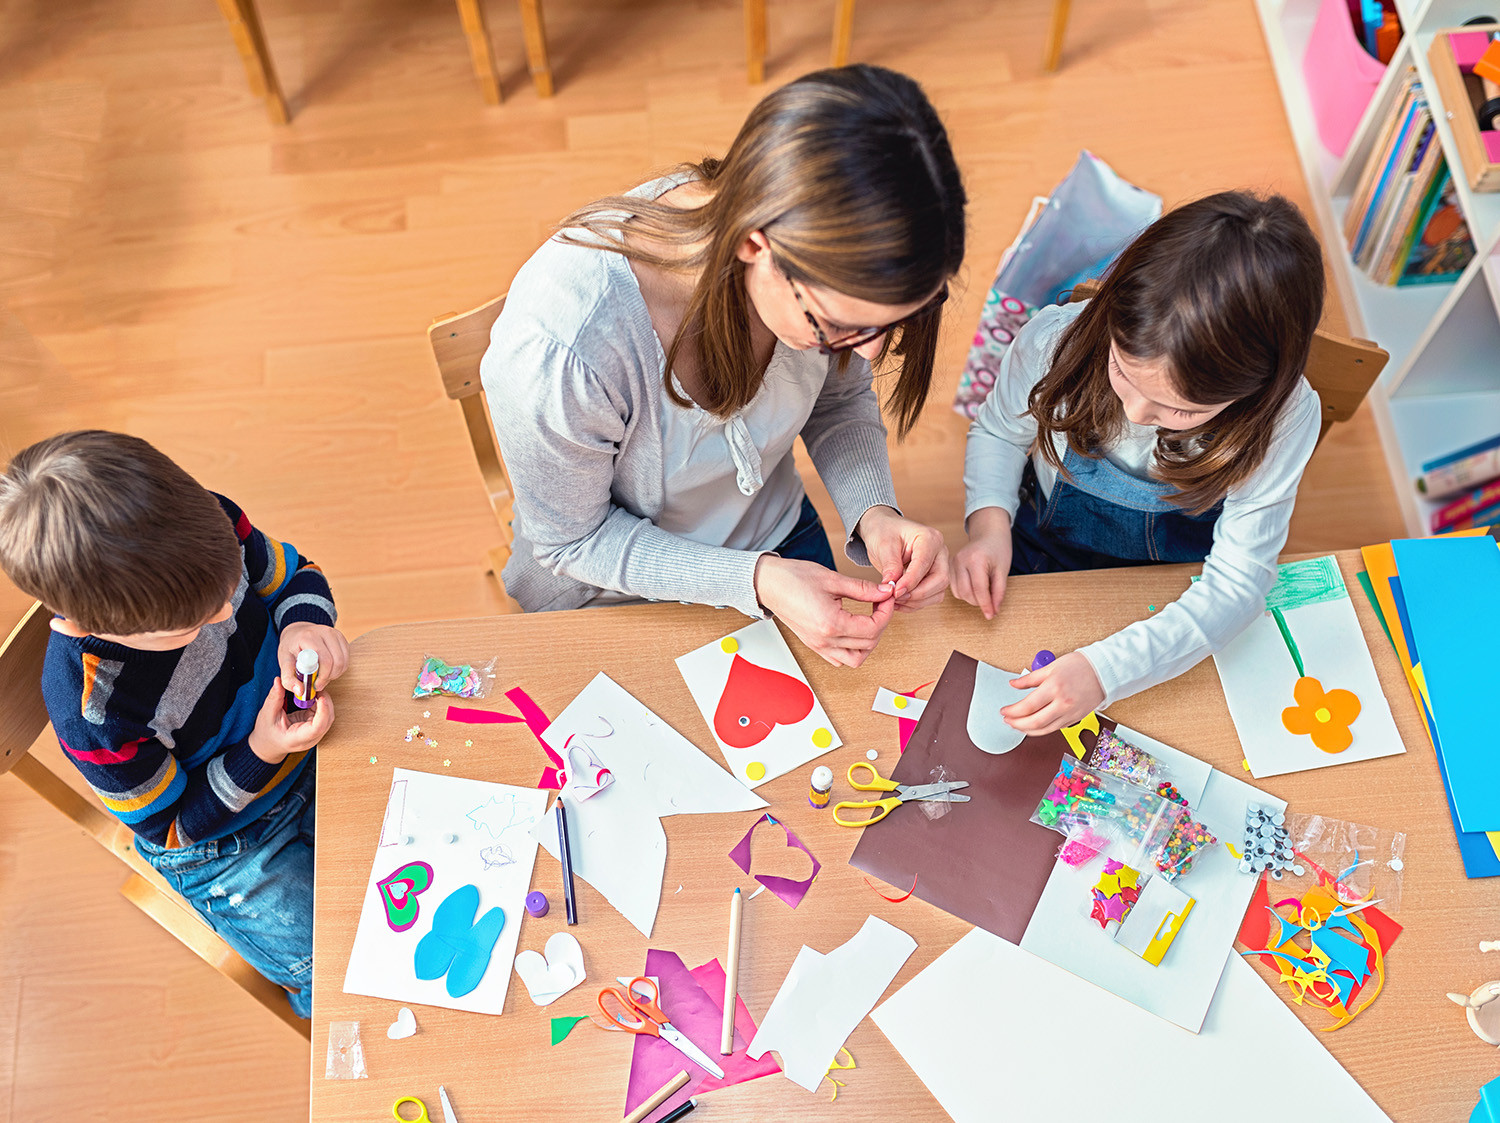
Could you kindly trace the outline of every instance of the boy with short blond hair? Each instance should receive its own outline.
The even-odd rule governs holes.
[[[284,693],[296,686],[295,659],[305,649],[319,655],[319,686],[343,673],[348,654],[328,585],[320,571],[292,547],[257,531],[234,503],[205,489],[162,453],[140,438],[103,431],[77,431],[40,441],[16,455],[0,479],[0,566],[20,588],[55,612],[41,687],[59,743],[106,807],[136,832],[138,850],[249,963],[288,991],[293,1010],[310,1017],[315,746],[333,722],[332,702],[320,693],[304,722],[288,720]]]

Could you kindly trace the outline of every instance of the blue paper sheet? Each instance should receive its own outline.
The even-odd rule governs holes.
[[[1489,716],[1500,689],[1500,670],[1493,654],[1495,636],[1500,634],[1500,550],[1488,536],[1393,541],[1392,545],[1411,628],[1421,660],[1435,726],[1441,733],[1440,752],[1460,830],[1467,832],[1500,830],[1500,777]]]

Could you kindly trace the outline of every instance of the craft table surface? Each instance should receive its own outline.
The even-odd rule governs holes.
[[[587,982],[549,1007],[536,1007],[514,975],[500,1018],[416,1005],[417,1036],[387,1039],[400,1004],[341,992],[394,766],[534,786],[546,761],[525,725],[460,725],[444,721],[448,698],[410,698],[422,657],[497,657],[495,688],[478,706],[512,711],[500,693],[520,685],[553,717],[602,670],[717,761],[723,761],[672,659],[744,624],[738,613],[662,604],[389,626],[354,640],[348,673],[330,687],[338,716],[319,753],[311,1118],[317,1123],[362,1123],[387,1118],[400,1095],[420,1096],[439,1119],[438,1084],[445,1085],[460,1123],[540,1119],[609,1120],[622,1118],[633,1037],[579,1024],[564,1043],[550,1046],[549,1018],[587,1013],[600,985],[641,970],[648,946],[675,950],[690,967],[723,955],[732,887],[758,888],[726,855],[761,812],[667,817],[668,855],[660,909],[651,939],[645,939],[585,882],[576,882]],[[1386,990],[1352,1025],[1317,1037],[1394,1120],[1466,1121],[1482,1085],[1495,1076],[1495,1050],[1479,1042],[1445,992],[1465,992],[1500,973],[1500,957],[1481,956],[1477,941],[1500,938],[1500,882],[1464,879],[1434,756],[1395,655],[1357,582],[1359,554],[1337,555],[1407,751],[1406,755],[1272,778],[1258,785],[1302,810],[1407,832],[1400,938],[1388,959]],[[994,621],[951,597],[940,607],[895,617],[872,657],[858,670],[829,666],[790,638],[793,650],[845,743],[819,760],[835,770],[834,800],[851,797],[844,773],[873,747],[885,772],[897,756],[897,722],[870,710],[877,686],[908,690],[937,678],[954,648],[1005,668],[1022,667],[1039,647],[1064,652],[1111,633],[1180,595],[1196,565],[1015,578]],[[765,892],[744,907],[739,989],[758,1025],[803,943],[825,952],[849,939],[872,913],[910,933],[919,943],[887,996],[952,945],[970,927],[915,898],[896,905],[880,899],[846,861],[858,838],[806,802],[810,764],[757,789],[822,861],[822,873],[796,911]],[[788,1112],[800,1120],[863,1116],[942,1121],[947,1116],[875,1025],[866,1018],[847,1041],[858,1065],[833,1104],[830,1085],[811,1095],[779,1075],[708,1093],[694,1118],[763,1121]],[[1236,775],[1247,775],[1213,662],[1208,658],[1180,678],[1112,706],[1110,716]],[[352,1081],[324,1079],[329,1022],[359,1020],[369,1079]],[[521,948],[538,948],[565,924],[558,863],[539,849],[532,885],[553,902],[545,919],[522,918]],[[1293,1007],[1314,1030],[1332,1021],[1322,1009]],[[414,723],[439,744],[402,740]],[[1276,1072],[1258,1076],[1273,1106]],[[1087,1010],[1078,1010],[1080,1042],[1089,1039]],[[1279,996],[1288,990],[1257,964]]]

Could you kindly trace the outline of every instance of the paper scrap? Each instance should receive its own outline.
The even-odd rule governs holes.
[[[775,1048],[787,1077],[810,1092],[816,1090],[848,1036],[871,1009],[918,945],[907,933],[872,915],[850,941],[824,955],[804,944],[749,1047],[749,1055],[756,1059]]]
[[[549,1005],[584,981],[586,976],[582,948],[576,937],[566,932],[557,932],[549,937],[542,953],[531,950],[522,951],[515,957],[514,968],[534,1003],[539,1006]]]
[[[915,721],[919,720],[926,706],[926,701],[882,687],[877,689],[871,711],[891,716]]]
[[[609,790],[598,798],[567,805],[573,874],[591,884],[644,935],[650,936],[660,903],[668,843],[659,818],[678,813],[716,813],[759,809],[768,806],[609,677],[599,673],[544,732],[544,744],[559,750],[572,739],[583,742],[615,778]],[[555,821],[549,817],[538,823],[532,835],[555,857],[559,849]]]
[[[587,1015],[579,1016],[555,1017],[550,1020],[551,1034],[551,1044],[555,1046],[565,1039],[578,1023],[589,1019]]]
[[[768,889],[791,908],[796,908],[801,902],[821,869],[821,864],[811,851],[786,824],[766,814],[755,821],[745,835],[728,854],[731,859],[744,873],[751,874],[753,837],[759,824],[768,822],[782,829],[785,835],[785,846],[802,851],[811,862],[811,874],[804,880],[796,880],[786,877],[771,875],[751,875],[762,887]]]
[[[413,1012],[407,1007],[403,1006],[399,1009],[397,1018],[387,1030],[387,1037],[393,1040],[399,1040],[409,1038],[417,1032],[417,1024]]]

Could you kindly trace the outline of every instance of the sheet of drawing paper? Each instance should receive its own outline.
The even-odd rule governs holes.
[[[751,1058],[763,1057],[767,1050],[776,1049],[785,1075],[810,1092],[818,1088],[837,1052],[860,1021],[868,1014],[918,944],[908,934],[872,915],[849,941],[816,960],[807,954],[814,951],[804,945],[748,1049]]]
[[[1500,549],[1487,537],[1404,540],[1392,543],[1416,650],[1420,653],[1423,674],[1435,724],[1441,736],[1440,751],[1462,831],[1500,831],[1500,772],[1495,768],[1493,740],[1487,723],[1478,719],[1481,709],[1495,698],[1500,681],[1491,652],[1500,622]]]
[[[931,783],[933,769],[941,764],[954,779],[968,782],[969,803],[953,805],[944,816],[930,821],[914,802],[898,806],[879,824],[862,830],[849,864],[893,886],[904,888],[916,882],[914,895],[941,909],[1018,943],[1054,866],[1061,835],[1029,821],[1070,746],[1061,733],[1023,740],[1016,749],[999,755],[981,751],[970,738],[968,724],[976,677],[977,660],[956,651],[950,658],[904,751],[889,775],[901,784]],[[1101,728],[1115,728],[1112,722],[1101,719]],[[1092,748],[1092,733],[1084,743]]]
[[[1056,862],[1019,945],[1024,949],[1194,1034],[1202,1025],[1257,880],[1239,871],[1238,862],[1222,843],[1241,841],[1248,801],[1285,810],[1285,803],[1230,775],[1208,767],[1209,776],[1193,806],[1194,816],[1221,841],[1195,855],[1192,869],[1175,883],[1197,902],[1160,966],[1153,965],[1113,940],[1088,914],[1091,886],[1097,881],[1101,866],[1097,860],[1076,869],[1060,861]],[[1117,726],[1117,734],[1163,760],[1173,776],[1193,776],[1207,766],[1174,749]]]
[[[1258,1123],[1287,1116],[1365,1123],[1389,1119],[1277,995],[1239,956],[1230,956],[1201,1033],[1192,1035],[982,930],[973,930],[875,1010],[872,1018],[956,1123],[989,1123],[998,1118],[1024,1120],[1057,1118],[1060,1104],[1087,1102],[1087,1093],[1078,1093],[1079,1047],[1106,1041],[1111,1072],[1160,1073],[1159,1094],[1111,1095],[1103,1112],[1112,1123],[1160,1123],[1165,1095],[1175,1104],[1211,1104],[1214,1123]]]
[[[677,666],[718,744],[731,773],[752,788],[803,765],[842,743],[773,619],[761,620],[676,659]]]
[[[767,802],[743,786],[612,679],[601,673],[561,712],[542,736],[545,743],[560,755],[570,738],[585,744],[615,778],[608,788],[586,800],[566,802],[573,873],[593,886],[644,935],[650,936],[659,905],[668,845],[660,818],[671,814],[731,812],[764,808]],[[550,814],[534,828],[534,837],[556,858],[559,849],[556,821]]]
[[[531,827],[544,817],[547,794],[538,790],[398,768],[393,770],[392,784],[343,987],[344,993],[499,1015],[504,1006],[536,853]],[[478,987],[458,999],[448,995],[444,977],[423,981],[415,976],[414,959],[417,943],[431,931],[438,905],[467,884],[479,888],[479,918],[498,906],[506,918]]]
[[[1399,754],[1406,751],[1383,693],[1352,601],[1332,556],[1280,565],[1280,576],[1267,598],[1267,609],[1214,657],[1234,726],[1253,775],[1256,779]],[[1272,607],[1280,609],[1303,660],[1306,676],[1318,680],[1326,692],[1341,688],[1357,696],[1361,711],[1350,727],[1354,742],[1344,751],[1329,753],[1317,748],[1308,736],[1290,733],[1282,722],[1283,709],[1295,706],[1293,691],[1300,675],[1272,612]]]

